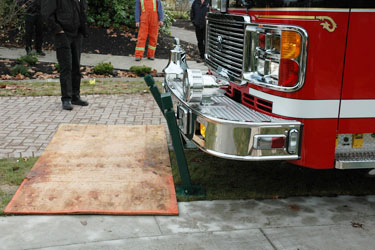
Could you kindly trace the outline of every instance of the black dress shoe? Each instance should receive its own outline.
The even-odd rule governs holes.
[[[83,100],[79,97],[80,98],[72,99],[71,103],[74,105],[84,106],[88,106],[89,104],[87,101]]]
[[[46,54],[41,50],[37,50],[37,55],[41,56],[45,56]]]
[[[65,110],[72,110],[73,108],[71,101],[62,101],[62,108]]]

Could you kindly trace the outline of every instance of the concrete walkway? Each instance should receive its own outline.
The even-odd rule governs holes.
[[[81,64],[87,66],[94,66],[102,62],[111,62],[115,69],[120,69],[129,70],[131,66],[140,66],[145,65],[153,68],[160,72],[167,66],[169,59],[159,59],[151,61],[146,58],[145,57],[142,61],[136,62],[133,57],[125,56],[121,56],[98,54],[89,54],[83,53],[81,59]],[[171,31],[171,35],[189,43],[195,44],[197,43],[195,33],[192,31],[172,26]],[[16,59],[20,57],[25,55],[25,50],[16,48],[11,49],[0,46],[0,58]],[[42,57],[38,57],[39,61],[44,62],[50,62],[57,63],[56,55],[55,51],[45,51],[46,55]],[[195,61],[187,61],[188,66],[191,68],[199,69],[207,71],[207,67],[202,63],[198,63]]]
[[[180,216],[103,216],[95,215],[47,216],[16,216],[0,217],[0,249],[150,249],[162,250],[197,249],[294,249],[328,249],[332,250],[355,249],[373,250],[375,243],[375,196],[359,197],[342,196],[333,198],[299,197],[286,199],[264,200],[179,202]],[[150,94],[103,96],[102,95],[84,96],[91,104],[87,107],[76,107],[70,113],[61,109],[60,97],[0,97],[0,158],[9,157],[40,155],[52,137],[59,125],[63,123],[88,124],[165,124],[165,121]],[[117,60],[114,56],[101,55],[84,55],[88,65],[92,65],[104,58],[125,68],[135,64],[133,58],[121,57]],[[17,58],[23,51],[0,48],[0,57]],[[166,60],[144,61],[148,63],[154,63],[161,68],[166,65]],[[52,53],[46,56],[44,60],[53,60]]]
[[[58,250],[67,249],[71,250],[80,249],[132,249],[174,250],[189,249],[235,250],[252,249],[273,249],[308,250],[312,249],[333,250],[373,250],[375,243],[375,196],[359,197],[342,196],[334,198],[301,197],[277,200],[215,201],[179,202],[180,216],[93,216],[83,215],[61,216],[22,216],[0,217],[0,249],[54,249]]]
[[[153,61],[149,60],[145,58],[137,63],[134,59],[134,57],[124,56],[107,55],[99,54],[89,54],[83,53],[81,57],[81,65],[90,66],[94,66],[102,62],[111,62],[114,68],[118,69],[129,70],[131,66],[140,66],[145,65],[157,70],[157,72],[161,72],[167,66],[169,59],[157,59]],[[11,48],[0,47],[0,58],[16,59],[20,57],[25,55],[25,49],[14,48],[10,49]],[[55,51],[44,51],[47,55],[42,57],[40,55],[38,58],[39,61],[44,62],[57,63],[56,55]],[[207,71],[207,67],[202,63],[198,63],[195,61],[187,61],[188,66],[191,68],[195,68]]]

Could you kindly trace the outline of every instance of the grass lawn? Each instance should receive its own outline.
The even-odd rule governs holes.
[[[281,161],[250,162],[227,160],[219,158],[209,155],[197,150],[187,150],[186,155],[193,185],[202,185],[206,190],[206,200],[225,199],[273,199],[290,197],[295,196],[325,196],[348,195],[366,195],[375,194],[375,178],[370,178],[365,176],[366,170],[316,170],[294,165]],[[181,180],[178,172],[174,152],[170,153],[175,184],[181,184]],[[181,201],[194,200],[194,198],[177,197]]]
[[[197,150],[187,150],[186,154],[191,177],[193,184],[198,185],[202,185],[206,190],[206,198],[189,198],[178,196],[178,201],[184,201],[204,199],[208,200],[223,199],[273,199],[284,198],[294,196],[325,196],[348,195],[366,195],[375,194],[375,178],[368,178],[364,176],[365,171],[357,170],[313,170],[278,161],[266,162],[246,162],[226,160],[211,156]],[[37,160],[37,158],[30,158],[26,160],[22,159],[6,159],[0,160],[0,215],[3,210],[28,172]],[[181,182],[176,163],[174,152],[170,152],[173,175],[175,184],[180,184]]]
[[[88,80],[83,80],[81,84],[81,95],[100,94],[131,94],[142,93],[148,91],[148,88],[143,80],[135,81],[117,80],[113,80],[110,79],[106,80],[95,80],[94,84]],[[0,90],[0,96],[56,96],[61,95],[60,84],[58,81],[50,82],[32,82],[21,81],[17,82],[4,82],[0,83],[1,87]],[[156,82],[160,87],[161,83]]]
[[[24,179],[26,175],[34,164],[38,158],[34,158],[0,159],[0,213],[1,215],[3,210],[10,200],[17,189]]]

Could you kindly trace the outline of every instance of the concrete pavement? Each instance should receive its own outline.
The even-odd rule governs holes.
[[[179,202],[180,216],[96,216],[82,215],[60,216],[22,216],[0,217],[0,249],[113,249],[155,249],[159,250],[202,249],[222,250],[233,249],[294,249],[322,249],[336,250],[353,249],[370,250],[374,249],[375,219],[375,196],[361,197],[342,196],[333,198],[300,197],[276,200],[215,201]]]
[[[286,199],[262,200],[179,202],[180,216],[116,216],[84,215],[56,216],[16,216],[0,217],[0,249],[158,249],[162,250],[189,249],[328,249],[332,250],[353,249],[375,249],[375,196],[358,197],[348,196],[338,197],[298,197]],[[0,97],[0,158],[37,155],[41,154],[60,124],[65,123],[88,124],[166,124],[150,94],[101,96],[100,95],[84,96],[90,103],[90,107],[76,107],[70,113],[61,109],[60,97]],[[88,62],[93,64],[105,58],[115,64],[112,56],[87,55]],[[132,58],[121,57],[118,61],[127,67],[135,64]],[[151,61],[145,60],[141,62],[153,63],[161,68],[166,65],[166,61],[159,60]],[[9,56],[20,57],[15,53],[24,53],[23,50],[10,50]],[[0,57],[4,56],[4,49],[0,47]],[[52,53],[44,58],[52,60]]]
[[[140,66],[145,65],[157,70],[158,72],[162,72],[162,70],[167,66],[169,59],[157,59],[153,61],[149,60],[145,58],[137,63],[134,59],[134,57],[124,56],[107,55],[101,54],[90,54],[82,53],[81,60],[81,65],[90,66],[94,66],[102,62],[111,62],[114,68],[118,69],[129,70],[131,66]],[[25,55],[25,50],[17,48],[10,48],[0,47],[0,58],[16,59],[20,57]],[[44,51],[47,55],[42,57],[40,55],[38,58],[40,62],[46,62],[57,63],[56,55],[55,51]],[[207,67],[202,63],[198,63],[195,61],[187,61],[188,66],[191,68],[195,68],[203,70],[207,70]]]

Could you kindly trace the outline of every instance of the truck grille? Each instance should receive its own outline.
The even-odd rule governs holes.
[[[209,13],[208,17],[207,32],[207,39],[206,50],[207,58],[206,63],[213,71],[224,70],[232,81],[237,81],[241,80],[243,65],[243,52],[245,28],[246,24],[250,23],[250,20],[248,16],[239,16],[220,14]]]

